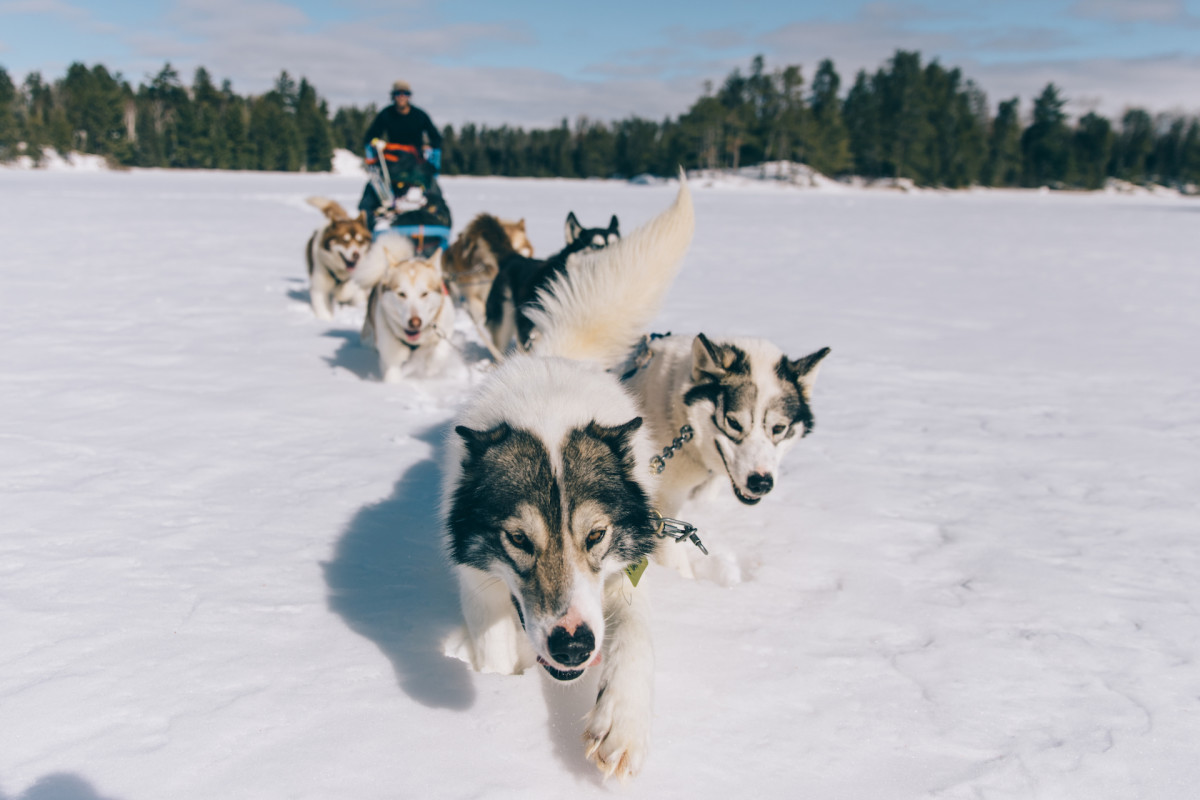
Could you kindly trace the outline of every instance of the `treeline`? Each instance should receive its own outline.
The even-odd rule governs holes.
[[[260,96],[242,97],[235,93],[227,80],[218,88],[205,68],[197,69],[189,89],[169,63],[147,83],[134,87],[99,64],[90,69],[76,62],[62,79],[47,84],[39,73],[31,73],[20,87],[15,86],[6,70],[0,66],[0,160],[10,160],[22,151],[37,159],[44,148],[101,155],[117,166],[274,170],[329,170],[335,134],[326,104],[306,80],[297,83],[284,72],[277,81],[274,89]]]
[[[635,117],[610,123],[583,118],[548,129],[467,125],[444,129],[443,172],[453,174],[549,177],[600,177],[673,174],[679,163],[688,168],[736,168],[776,160],[800,161],[827,175],[910,180],[922,186],[1040,186],[1098,188],[1109,178],[1187,188],[1200,184],[1200,119],[1130,108],[1115,122],[1094,113],[1069,121],[1060,88],[1047,84],[1024,118],[1017,97],[1000,101],[993,112],[983,91],[956,68],[948,70],[936,61],[923,64],[919,53],[899,51],[873,74],[861,70],[846,92],[832,60],[821,61],[808,85],[798,65],[767,71],[762,57],[755,58],[746,73],[735,68],[718,88],[709,84],[685,114],[659,122]],[[333,115],[311,84],[282,73],[272,90],[260,96],[238,96],[227,81],[217,88],[207,70],[197,69],[189,89],[169,65],[137,89],[102,66],[72,65],[63,78],[48,84],[34,72],[18,87],[0,66],[0,160],[11,159],[22,151],[36,157],[43,147],[99,154],[116,165],[271,170],[329,170],[334,147],[360,152],[362,136],[377,107],[341,107]]]

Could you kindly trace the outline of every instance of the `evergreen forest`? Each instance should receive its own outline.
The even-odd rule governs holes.
[[[807,78],[796,65],[768,70],[761,56],[729,74],[719,86],[707,83],[685,114],[659,121],[636,117],[607,122],[583,117],[546,129],[468,124],[444,127],[443,174],[549,177],[631,177],[643,174],[672,175],[679,163],[689,169],[740,168],[776,160],[800,161],[829,176],[911,180],[919,186],[958,188],[975,185],[1097,189],[1111,177],[1139,184],[1161,184],[1195,192],[1200,184],[1200,118],[1129,108],[1115,121],[1091,112],[1073,120],[1064,110],[1068,98],[1052,83],[1026,103],[1014,96],[992,105],[982,90],[959,70],[900,49],[872,74],[861,70],[847,86],[828,58]],[[19,83],[0,65],[0,162],[26,154],[36,159],[45,147],[99,155],[114,166],[296,171],[328,171],[335,147],[361,154],[362,134],[378,110],[376,106],[330,108],[311,83],[282,72],[269,92],[255,96],[238,95],[227,80],[218,84],[204,67],[196,70],[188,86],[170,64],[137,86],[101,65],[74,64],[52,82],[33,72]]]

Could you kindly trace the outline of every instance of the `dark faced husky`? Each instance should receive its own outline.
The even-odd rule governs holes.
[[[630,776],[640,768],[647,748],[651,713],[652,653],[644,601],[624,571],[653,552],[657,539],[648,462],[653,448],[634,400],[605,367],[621,359],[653,317],[691,241],[694,215],[685,183],[673,206],[626,239],[582,259],[554,277],[531,314],[541,333],[530,353],[519,352],[503,362],[460,413],[447,453],[443,499],[448,548],[459,579],[465,629],[446,642],[446,652],[485,672],[518,673],[538,663],[553,680],[572,682],[594,666],[600,670],[599,691],[584,731],[585,753],[607,775]]]
[[[539,291],[544,289],[582,253],[600,250],[620,240],[618,219],[614,214],[607,228],[583,228],[571,211],[565,223],[566,247],[544,260],[527,258],[514,252],[505,253],[499,260],[498,273],[490,288],[486,303],[485,324],[492,340],[493,353],[503,353],[515,336],[520,349],[528,349],[534,325],[529,312]]]
[[[625,385],[636,395],[660,453],[688,427],[691,433],[668,458],[656,463],[662,472],[656,499],[664,516],[674,516],[684,502],[711,484],[727,481],[742,504],[757,505],[777,482],[779,462],[790,447],[813,430],[815,422],[810,398],[820,363],[831,352],[827,347],[794,361],[768,341],[752,337],[713,341],[701,333],[695,337],[667,336],[650,339],[624,376]],[[692,576],[686,548],[666,541],[656,554],[659,561],[672,565],[688,577]]]
[[[361,305],[366,299],[366,294],[360,285],[353,280],[355,270],[373,240],[363,212],[352,219],[337,202],[323,197],[308,197],[306,202],[320,210],[327,219],[311,236],[306,246],[306,260],[310,284],[310,300],[314,313],[319,319],[331,320],[336,303]]]

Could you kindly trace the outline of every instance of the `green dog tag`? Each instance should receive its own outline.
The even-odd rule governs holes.
[[[635,588],[644,572],[647,568],[649,563],[648,558],[644,557],[640,561],[624,569],[630,581]]]

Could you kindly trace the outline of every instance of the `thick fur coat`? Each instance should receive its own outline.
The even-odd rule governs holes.
[[[600,669],[598,696],[584,723],[585,753],[604,774],[626,777],[640,769],[648,747],[653,683],[653,660],[644,592],[633,587],[624,570],[650,554],[658,542],[651,512],[655,486],[646,467],[653,447],[636,403],[606,367],[620,360],[655,314],[680,265],[693,233],[693,212],[686,184],[671,207],[630,236],[556,274],[530,313],[541,334],[530,351],[506,359],[459,413],[447,450],[442,500],[448,552],[458,576],[465,628],[446,643],[446,652],[482,671],[516,674],[538,663],[554,680],[574,680],[590,668]]]

